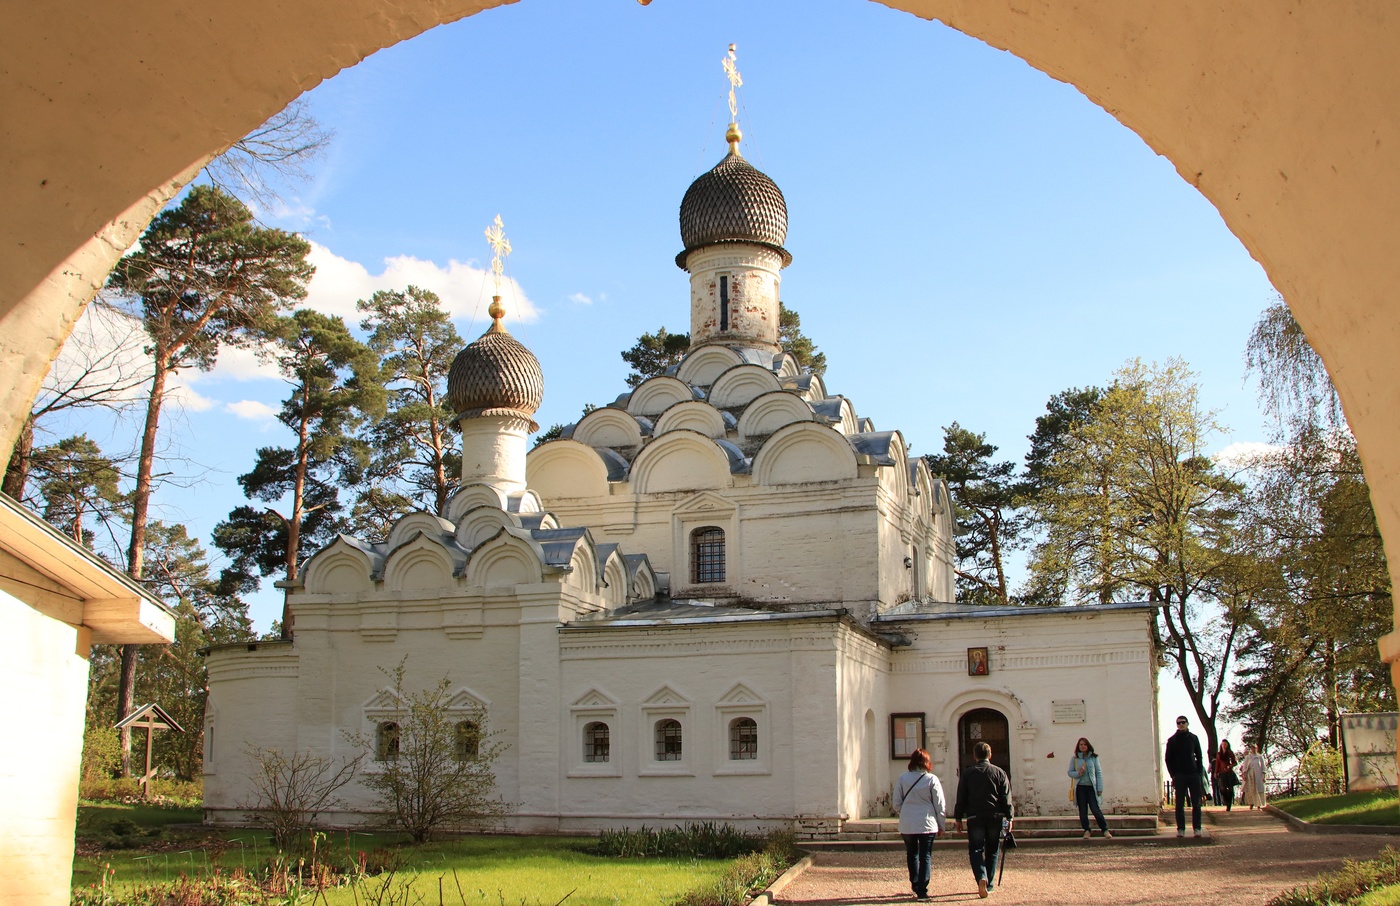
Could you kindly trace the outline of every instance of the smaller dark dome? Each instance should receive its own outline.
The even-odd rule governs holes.
[[[512,337],[497,319],[482,336],[459,352],[452,363],[448,378],[448,396],[459,417],[472,417],[487,414],[489,410],[511,411],[526,417],[533,415],[541,405],[543,394],[543,376],[538,360],[528,349]]]
[[[677,264],[684,269],[686,256],[697,249],[720,243],[744,242],[768,247],[782,254],[784,266],[791,262],[791,256],[783,247],[786,236],[788,218],[785,198],[773,180],[750,164],[738,153],[736,140],[733,149],[719,164],[696,179],[684,194],[680,209],[680,228],[684,251],[677,256]]]

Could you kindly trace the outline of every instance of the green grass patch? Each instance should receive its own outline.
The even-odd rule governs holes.
[[[1400,885],[1390,885],[1372,890],[1355,901],[1355,906],[1400,906]]]
[[[1313,795],[1271,800],[1270,804],[1302,820],[1323,825],[1371,825],[1394,826],[1400,825],[1400,799],[1394,791],[1370,791],[1335,795]]]
[[[1400,882],[1400,852],[1388,846],[1377,858],[1363,861],[1346,860],[1338,871],[1319,876],[1314,882],[1282,893],[1268,901],[1267,906],[1362,906],[1384,906],[1400,901],[1385,898],[1387,889],[1396,889]],[[1377,898],[1374,902],[1368,898],[1373,895]]]

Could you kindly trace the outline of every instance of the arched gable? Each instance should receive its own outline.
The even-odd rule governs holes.
[[[461,486],[449,501],[446,510],[447,519],[455,523],[459,520],[462,514],[475,507],[485,505],[504,510],[507,508],[507,495],[492,485],[477,482]]]
[[[803,373],[803,368],[792,355],[784,352],[778,354],[774,357],[773,370],[780,382],[799,378]]]
[[[811,422],[790,425],[779,430],[766,440],[752,461],[755,483],[766,486],[852,479],[858,475],[856,456],[847,440],[831,428]]]
[[[604,407],[589,413],[580,420],[574,429],[572,439],[587,446],[632,449],[639,448],[643,441],[642,425],[636,417],[622,410],[610,407]]]
[[[697,393],[687,384],[677,378],[663,375],[650,378],[637,387],[632,393],[627,405],[627,411],[634,415],[655,417],[659,415],[676,403],[697,398]]]
[[[373,586],[374,561],[370,554],[358,543],[341,536],[318,552],[303,565],[302,574],[306,592],[313,593],[341,594],[370,591]]]
[[[655,427],[655,434],[659,435],[676,430],[691,430],[712,438],[723,438],[726,434],[726,425],[723,415],[706,401],[686,401],[672,406],[658,418]]]
[[[663,586],[659,577],[646,554],[636,554],[634,555],[623,555],[629,570],[630,591],[629,596],[630,601],[651,600]]]
[[[915,506],[920,524],[927,526],[932,526],[934,517],[934,503],[933,481],[926,462],[921,456],[910,461],[909,468],[911,485],[914,491],[916,502]]]
[[[741,441],[759,437],[765,437],[790,424],[814,421],[814,414],[811,406],[798,395],[790,391],[779,390],[764,394],[752,400],[744,410],[738,422],[738,433]]]
[[[730,458],[712,439],[693,431],[678,430],[660,436],[645,447],[633,463],[631,475],[632,486],[636,494],[727,487],[730,481]]]
[[[385,541],[386,547],[392,550],[420,532],[432,536],[450,536],[454,534],[454,527],[452,523],[431,513],[419,510],[408,514],[400,518],[394,525]]]
[[[719,375],[730,368],[743,362],[742,357],[734,350],[722,345],[705,345],[687,354],[680,364],[676,376],[682,381],[691,385],[703,387],[711,386]]]
[[[519,518],[513,515],[491,506],[478,506],[463,514],[458,520],[455,536],[458,544],[464,549],[470,551],[486,540],[494,536],[503,528],[520,526]]]
[[[769,369],[754,364],[743,364],[732,367],[719,376],[710,389],[707,399],[712,406],[721,409],[736,409],[746,406],[760,395],[781,389],[778,379]]]
[[[810,402],[826,399],[828,395],[822,378],[814,373],[806,372],[793,379],[785,379],[781,382],[782,388],[792,390],[800,395],[804,399]]]
[[[596,551],[586,535],[577,545],[569,563],[569,570],[565,583],[591,594],[599,593],[600,588],[599,574]]]
[[[598,549],[600,561],[599,572],[603,585],[599,590],[606,600],[609,608],[619,607],[627,603],[630,598],[630,570],[624,556],[615,544],[599,545]]]
[[[840,395],[815,401],[811,403],[814,412],[820,417],[827,420],[844,435],[850,436],[860,432],[859,423],[853,406],[848,399]]]
[[[538,447],[527,455],[526,464],[527,480],[531,487],[547,500],[606,496],[608,492],[609,469],[598,453],[591,447],[576,441],[559,440]]]
[[[507,587],[524,584],[536,584],[542,581],[544,555],[538,544],[529,538],[521,537],[520,530],[504,528],[496,536],[481,543],[472,553],[466,569],[467,583],[474,587]]]
[[[441,539],[424,533],[420,533],[391,551],[386,558],[384,570],[384,579],[387,588],[394,591],[435,591],[456,586],[455,574],[460,564]]]
[[[527,489],[507,496],[506,511],[517,514],[525,514],[541,512],[544,508],[542,501],[537,493],[532,489]]]

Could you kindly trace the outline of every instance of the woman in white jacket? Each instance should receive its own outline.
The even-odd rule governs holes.
[[[945,812],[944,794],[939,780],[931,771],[931,760],[926,750],[919,748],[914,751],[908,763],[908,769],[895,783],[891,802],[899,817],[899,829],[905,844],[911,889],[918,900],[929,900],[928,889],[931,870],[931,856],[934,838],[944,830]]]

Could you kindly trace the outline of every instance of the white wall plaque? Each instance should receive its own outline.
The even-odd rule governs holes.
[[[1052,722],[1057,724],[1062,723],[1083,723],[1086,719],[1086,705],[1083,699],[1076,700],[1052,700]]]

